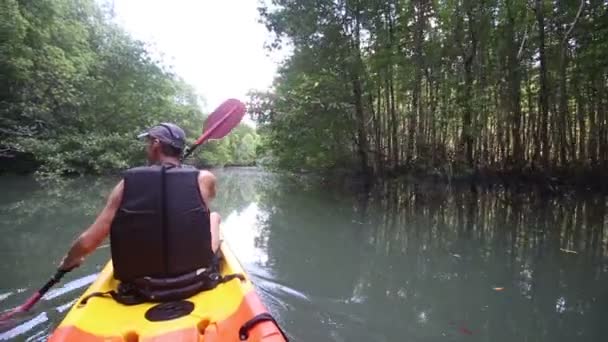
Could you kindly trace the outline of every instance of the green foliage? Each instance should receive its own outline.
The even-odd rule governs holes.
[[[258,8],[261,19],[275,39],[270,48],[293,47],[293,53],[281,67],[271,92],[252,94],[250,105],[260,126],[260,151],[265,162],[280,168],[338,168],[356,165],[363,170],[371,168],[378,173],[425,169],[431,173],[444,168],[471,175],[475,170],[519,170],[530,169],[551,172],[583,164],[608,170],[608,64],[605,57],[608,45],[608,4],[604,1],[559,1],[549,0],[519,1],[345,0],[341,1],[267,0]]]
[[[149,54],[144,43],[135,40],[120,28],[111,23],[93,0],[38,0],[32,1],[0,0],[0,78],[4,84],[0,91],[0,169],[9,170],[21,160],[33,156],[40,166],[38,171],[45,173],[103,173],[139,164],[144,161],[143,146],[135,139],[136,135],[154,124],[165,121],[174,122],[186,129],[191,142],[199,136],[204,116],[199,107],[199,99],[193,88],[180,79]],[[217,154],[206,152],[206,159],[213,163],[253,163],[252,151],[255,141],[255,132],[248,131],[248,135],[229,135],[230,142],[221,141],[228,146]]]
[[[257,134],[253,128],[245,124],[239,124],[229,135],[218,141],[212,141],[201,147],[196,160],[197,164],[220,166],[238,165],[239,166],[252,165],[256,163],[256,147],[258,143],[258,138]]]
[[[348,88],[336,81],[336,75],[329,70],[319,69],[313,64],[303,66],[315,57],[303,53],[300,58],[294,58],[289,65],[285,67],[274,94],[251,93],[250,109],[262,127],[259,131],[262,135],[260,153],[275,166],[291,170],[331,168],[348,164],[352,158],[350,131],[354,124],[352,116],[353,107],[349,100]],[[301,72],[290,72],[290,68],[303,68],[307,68]]]

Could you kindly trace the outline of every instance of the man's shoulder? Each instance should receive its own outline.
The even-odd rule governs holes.
[[[207,170],[199,170],[198,180],[199,188],[207,206],[209,206],[210,202],[215,198],[216,194],[216,179],[215,175],[211,172]]]
[[[199,180],[215,180],[215,175],[211,172],[207,170],[199,170],[199,174],[198,176]]]

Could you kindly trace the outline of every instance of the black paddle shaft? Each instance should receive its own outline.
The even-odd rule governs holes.
[[[50,288],[60,281],[65,274],[69,272],[69,271],[62,270],[58,270],[54,275],[39,291],[40,295],[44,295]]]

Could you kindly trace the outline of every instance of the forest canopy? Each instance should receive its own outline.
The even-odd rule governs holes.
[[[144,145],[135,139],[136,135],[152,125],[166,121],[177,123],[185,129],[190,143],[200,135],[204,117],[199,104],[201,100],[194,90],[148,51],[146,44],[133,38],[124,30],[112,22],[109,12],[104,10],[93,0],[0,0],[0,77],[2,84],[0,91],[0,171],[33,171],[58,174],[102,173],[127,168],[144,162]],[[247,164],[255,163],[255,145],[258,137],[252,127],[241,125],[226,138],[201,148],[189,162],[208,165]]]
[[[544,174],[599,175],[608,170],[608,2],[600,0],[483,0],[434,1],[430,0],[267,0],[259,6],[259,19],[270,31],[269,49],[290,48],[293,52],[279,68],[272,90],[252,92],[248,109],[257,122],[257,130],[243,124],[222,141],[212,142],[196,154],[194,163],[210,165],[251,164],[255,162],[289,170],[357,170],[365,174],[393,174],[411,170],[434,174],[470,174],[481,170],[535,172]],[[162,61],[150,53],[146,44],[131,37],[93,0],[1,0],[0,13],[0,171],[37,171],[56,173],[101,173],[143,163],[143,146],[134,139],[143,129],[162,121],[174,121],[186,129],[191,142],[199,135],[204,115],[199,104],[202,99]]]

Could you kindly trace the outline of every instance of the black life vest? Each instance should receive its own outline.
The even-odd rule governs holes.
[[[242,274],[221,275],[220,266],[221,254],[214,254],[211,247],[210,214],[202,199],[198,184],[199,171],[193,167],[151,166],[131,169],[125,172],[122,202],[111,225],[110,238],[114,277],[120,281],[116,289],[104,292],[94,292],[83,298],[79,305],[85,305],[90,298],[111,296],[117,302],[127,305],[135,305],[146,302],[165,302],[185,299],[199,292],[212,289],[222,283],[235,279],[246,280]]]
[[[110,238],[114,277],[124,283],[133,283],[146,277],[161,278],[177,277],[211,267],[213,259],[211,240],[209,211],[202,199],[198,184],[199,170],[189,167],[145,166],[127,170],[124,174],[124,187],[122,201],[111,225]]]

